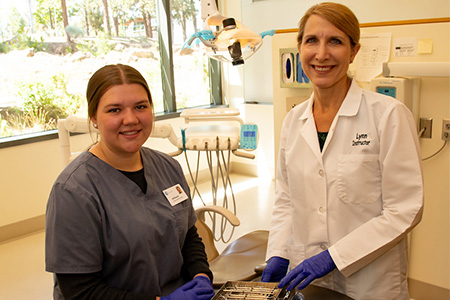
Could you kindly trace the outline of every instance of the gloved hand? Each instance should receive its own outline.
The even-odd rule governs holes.
[[[262,282],[277,282],[281,280],[286,274],[288,269],[289,264],[289,260],[280,257],[274,256],[269,260],[263,271],[261,279]]]
[[[202,287],[206,289],[210,289],[212,292],[214,297],[214,289],[212,284],[210,280],[207,276],[203,276],[201,275],[196,277],[191,281],[193,281],[197,282],[197,288]]]
[[[299,284],[298,289],[302,289],[311,283],[314,279],[322,277],[329,273],[336,268],[336,266],[329,253],[328,250],[326,250],[312,257],[305,260],[292,270],[288,274],[288,275],[281,280],[278,286],[280,289],[290,283],[287,289],[289,291]]]
[[[203,276],[197,276],[192,280],[183,285],[167,296],[161,297],[160,296],[160,300],[210,300],[214,295],[214,290],[211,281],[207,277]]]

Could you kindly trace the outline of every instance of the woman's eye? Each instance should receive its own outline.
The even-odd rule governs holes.
[[[338,39],[332,39],[331,42],[333,44],[341,44],[341,41]]]
[[[109,109],[108,112],[115,113],[119,111],[119,109],[117,108],[111,108],[113,109]]]
[[[308,38],[306,41],[306,43],[312,43],[316,42],[316,38]]]
[[[139,110],[141,110],[147,108],[147,105],[138,105],[136,108]]]

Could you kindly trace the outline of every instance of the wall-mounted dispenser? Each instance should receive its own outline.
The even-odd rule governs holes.
[[[286,48],[284,49],[280,49],[280,63],[281,61],[280,71],[281,77],[280,86],[284,88],[309,88],[311,85],[309,79],[303,71],[299,57],[299,53],[297,48]]]
[[[409,108],[413,114],[417,127],[419,122],[419,109],[420,87],[420,78],[412,77],[378,77],[371,80],[370,85],[370,90],[383,94],[385,94],[393,97],[405,104]]]

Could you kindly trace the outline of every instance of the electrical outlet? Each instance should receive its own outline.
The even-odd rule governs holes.
[[[420,131],[421,133],[423,129],[423,131],[422,135],[419,137],[424,138],[431,139],[432,137],[432,118],[420,118],[419,132]]]
[[[442,140],[450,141],[450,119],[443,119],[442,132]]]

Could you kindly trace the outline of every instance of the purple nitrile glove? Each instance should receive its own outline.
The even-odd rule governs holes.
[[[305,260],[292,270],[288,274],[288,275],[281,280],[278,286],[281,288],[285,286],[290,283],[287,289],[288,291],[292,290],[295,286],[299,285],[297,289],[302,289],[311,283],[314,279],[322,277],[334,270],[336,266],[330,255],[328,250],[326,250],[312,257]]]
[[[261,279],[262,282],[277,282],[281,280],[286,274],[288,269],[289,264],[289,260],[279,257],[275,256],[271,258],[270,259],[264,269]]]
[[[213,287],[211,281],[207,277],[203,276],[197,276],[192,280],[183,285],[167,296],[160,297],[161,300],[210,300],[215,295]]]

